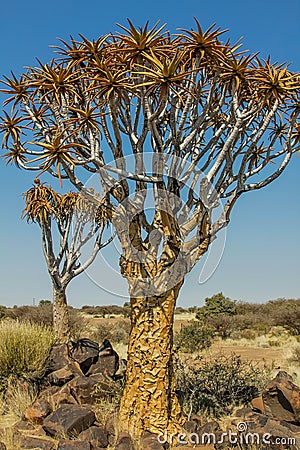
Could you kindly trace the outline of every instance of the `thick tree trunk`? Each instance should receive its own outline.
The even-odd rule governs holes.
[[[131,298],[132,324],[128,353],[128,359],[126,377],[126,384],[120,408],[121,428],[130,432],[133,436],[138,437],[146,430],[157,434],[167,430],[168,434],[179,433],[184,420],[181,414],[181,409],[175,393],[172,347],[173,343],[173,317],[176,300],[182,283],[160,296],[137,298]]]
[[[56,338],[59,343],[66,343],[69,341],[70,337],[69,318],[67,306],[67,302],[65,289],[63,288],[58,289],[57,287],[53,286],[53,323],[54,331]]]

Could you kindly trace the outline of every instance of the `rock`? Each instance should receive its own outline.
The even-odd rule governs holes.
[[[48,375],[48,379],[51,384],[53,385],[62,386],[76,376],[83,376],[83,372],[81,371],[80,366],[76,361],[75,361],[68,364],[62,368],[53,372],[52,372]]]
[[[265,409],[263,401],[262,396],[258,397],[257,397],[253,399],[252,398],[251,405],[252,409],[260,413],[264,414],[265,410]]]
[[[52,411],[52,407],[48,401],[42,398],[36,401],[29,407],[25,409],[24,416],[25,419],[33,422],[34,423],[42,423],[44,418],[48,416]]]
[[[183,428],[189,433],[195,433],[197,430],[197,424],[196,422],[191,420],[188,420],[184,423]]]
[[[245,418],[246,417],[254,411],[250,408],[244,407],[239,409],[235,412],[235,416],[237,417],[241,417]]]
[[[115,413],[110,414],[107,419],[105,423],[105,430],[107,431],[108,435],[108,439],[110,444],[112,445],[115,443],[117,435],[117,428],[119,421],[119,413],[117,412],[113,412]]]
[[[6,450],[6,447],[4,443],[2,442],[0,442],[0,450]]]
[[[123,432],[119,435],[117,443],[115,447],[115,450],[134,450],[134,446],[130,436],[129,433],[125,432]]]
[[[88,377],[84,376],[75,378],[68,383],[68,387],[70,388],[70,392],[75,399],[80,405],[85,404],[94,404],[97,398],[109,399],[113,397],[115,390],[115,386],[113,382],[107,379],[104,375],[99,373]]]
[[[42,390],[39,394],[37,400],[41,400],[42,399],[48,401],[51,405],[52,403],[53,394],[54,396],[61,388],[58,386],[51,386],[47,388]]]
[[[158,439],[158,435],[151,433],[146,431],[146,432],[143,433],[141,440],[141,446],[143,450],[164,450],[164,446],[160,443]]]
[[[100,355],[98,361],[94,364],[92,364],[90,368],[86,374],[88,376],[94,374],[101,373],[107,375],[111,378],[115,376],[117,371],[118,371],[119,365],[119,358],[115,350],[113,355],[101,356]]]
[[[125,377],[126,373],[127,365],[127,360],[123,358],[120,361],[119,359],[119,364],[118,375],[121,377]]]
[[[60,369],[64,367],[71,362],[71,360],[69,356],[69,352],[67,344],[60,344],[53,346],[48,357],[46,365],[46,375],[47,375],[52,372]]]
[[[184,429],[190,433],[194,433],[195,432],[205,424],[205,420],[202,416],[194,414],[193,413],[190,417],[190,419],[186,421],[183,427]]]
[[[45,419],[43,423],[43,427],[46,432],[52,436],[54,436],[57,434],[63,433],[71,437],[76,436],[88,428],[93,425],[96,419],[94,412],[88,407],[83,407],[75,405],[63,405],[52,413]]]
[[[284,371],[279,371],[276,376],[275,378],[277,379],[281,378],[285,378],[293,382],[293,377],[291,375]]]
[[[300,389],[288,378],[284,376],[278,376],[278,374],[266,387],[262,395],[262,397],[265,409],[265,413],[268,417],[289,422],[300,422]]]
[[[80,433],[79,437],[77,438],[84,441],[88,441],[92,446],[92,447],[99,448],[99,447],[104,448],[108,447],[109,443],[108,438],[108,432],[104,428],[96,427],[98,426],[93,426]]]
[[[88,371],[91,365],[97,362],[99,354],[99,344],[89,339],[84,338],[79,340],[75,343],[72,342],[73,347],[71,351],[71,355],[73,359],[79,363],[81,369],[84,374]]]
[[[64,404],[78,404],[74,397],[72,395],[70,391],[70,387],[66,384],[56,392],[53,394],[52,398],[52,402],[55,406],[55,409]]]
[[[56,445],[54,441],[53,441],[48,438],[42,438],[27,436],[22,439],[22,441],[21,448],[25,449],[29,449],[50,450],[54,450],[56,449]]]
[[[112,346],[108,339],[105,339],[102,345],[99,350],[99,356],[98,361],[92,364],[86,374],[87,376],[98,373],[102,373],[110,377],[114,377],[119,368],[119,358],[118,354],[114,351]]]
[[[247,425],[247,429],[254,431],[257,429],[263,428],[266,424],[268,420],[268,418],[264,415],[252,411],[251,413],[246,416],[246,420],[244,421]],[[240,418],[238,419],[234,419],[230,422],[235,426],[242,422]]]
[[[197,432],[201,435],[205,434],[206,433],[214,433],[219,430],[221,429],[219,423],[216,421],[210,421],[200,427]]]
[[[90,444],[88,441],[76,440],[61,440],[58,445],[57,450],[90,450]]]
[[[282,426],[287,428],[294,433],[295,433],[299,434],[300,432],[300,425],[293,424],[289,422],[284,421],[280,421],[279,424]]]
[[[13,429],[17,431],[18,434],[23,435],[46,436],[46,434],[44,430],[41,425],[34,424],[29,422],[25,420],[21,420],[13,425]]]
[[[269,419],[264,427],[264,431],[268,433],[272,434],[273,437],[286,437],[286,438],[295,436],[295,433],[292,431],[287,427],[282,425],[282,422],[279,421],[274,419]],[[299,438],[299,434],[297,437]]]

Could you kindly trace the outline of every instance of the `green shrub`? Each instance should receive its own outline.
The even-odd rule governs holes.
[[[221,292],[213,296],[205,298],[205,306],[198,309],[196,316],[197,319],[201,320],[205,319],[209,317],[215,317],[219,315],[224,315],[231,316],[236,314],[236,302],[233,301],[226,297]]]
[[[100,343],[105,339],[109,339],[112,343],[117,344],[121,343],[128,344],[131,327],[130,320],[128,319],[123,319],[118,321],[113,325],[108,322],[104,322],[100,324],[95,332],[93,332],[92,337],[95,340]]]
[[[179,358],[176,362],[175,367],[175,374],[179,400],[185,413],[203,414],[216,418],[230,414],[237,405],[246,405],[250,402],[252,398],[256,397],[267,381],[270,375],[268,369],[260,369],[254,366],[248,361],[242,361],[239,355],[234,354],[227,356],[221,354],[207,359],[201,357],[195,358],[192,364]]]
[[[176,349],[182,352],[193,353],[197,351],[200,351],[211,346],[213,337],[213,330],[207,326],[203,325],[197,321],[189,321],[188,325],[183,326],[179,332],[175,334],[174,340],[174,344]]]
[[[45,366],[45,362],[49,354],[51,348],[54,343],[54,335],[51,329],[43,325],[34,324],[29,322],[20,322],[17,320],[11,320],[7,319],[0,322],[0,376],[2,380],[11,377],[23,377],[27,378],[34,377],[38,377],[42,375]]]

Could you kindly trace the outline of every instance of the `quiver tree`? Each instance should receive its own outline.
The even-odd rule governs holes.
[[[129,20],[129,29],[122,26],[119,34],[102,36],[95,41],[71,39],[55,49],[59,55],[49,63],[30,68],[20,77],[5,78],[3,92],[10,95],[4,106],[12,105],[12,113],[6,112],[2,122],[3,142],[8,160],[23,169],[47,172],[60,179],[68,178],[75,187],[99,206],[98,214],[111,220],[121,244],[120,269],[129,286],[132,328],[128,353],[127,381],[120,409],[123,428],[140,435],[143,430],[177,432],[183,420],[175,393],[172,360],[172,333],[174,306],[185,276],[207,250],[220,229],[228,224],[232,207],[241,194],[265,187],[282,173],[299,147],[299,74],[291,72],[288,67],[244,53],[238,45],[222,40],[224,32],[214,26],[203,32],[197,20],[195,30],[182,30],[173,36],[161,26],[135,28]],[[98,181],[100,201],[85,188],[86,173],[94,174]],[[150,211],[147,201],[151,199]]]
[[[24,194],[26,206],[22,215],[30,222],[37,223],[41,229],[42,247],[53,289],[53,324],[57,342],[68,342],[70,338],[70,333],[66,292],[67,287],[72,279],[83,272],[95,259],[100,249],[109,243],[111,239],[103,243],[102,238],[106,220],[95,220],[95,209],[93,204],[84,200],[78,193],[70,192],[63,195],[55,192],[51,187],[37,183]],[[84,246],[92,241],[92,249],[88,258],[84,260],[81,253]]]

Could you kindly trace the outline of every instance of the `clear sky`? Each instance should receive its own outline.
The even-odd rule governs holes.
[[[147,2],[130,0],[101,2],[96,0],[82,1],[53,0],[49,2],[15,0],[4,2],[1,8],[0,45],[1,63],[1,75],[9,75],[10,70],[20,74],[25,66],[35,64],[35,56],[45,62],[54,55],[48,45],[55,45],[58,37],[67,39],[70,34],[75,37],[80,33],[91,39],[117,29],[116,22],[126,25],[126,18],[133,20],[135,24],[143,25],[148,18],[153,25],[158,20],[166,24],[173,33],[177,27],[188,28],[194,26],[193,16],[197,17],[204,29],[216,22],[222,29],[230,28],[228,35],[233,42],[243,35],[244,48],[253,53],[259,51],[262,57],[271,54],[273,61],[289,62],[293,70],[300,71],[299,35],[300,7],[299,0],[272,0],[244,2],[240,0],[203,2],[192,0],[187,1],[153,0]],[[265,189],[244,195],[235,206],[227,233],[224,253],[214,274],[204,283],[199,283],[200,267],[196,267],[187,278],[178,305],[202,305],[204,298],[220,291],[233,299],[261,302],[280,297],[291,298],[300,298],[300,208],[299,204],[300,180],[300,154],[281,177]],[[51,298],[51,285],[41,251],[39,228],[20,220],[21,212],[24,206],[21,194],[31,186],[34,174],[5,165],[3,159],[0,163],[1,202],[0,241],[1,269],[0,276],[0,303],[7,306],[29,304],[36,300]],[[121,304],[127,299],[106,292],[90,280],[88,276],[82,275],[71,282],[68,291],[69,303],[74,306],[89,304]]]

